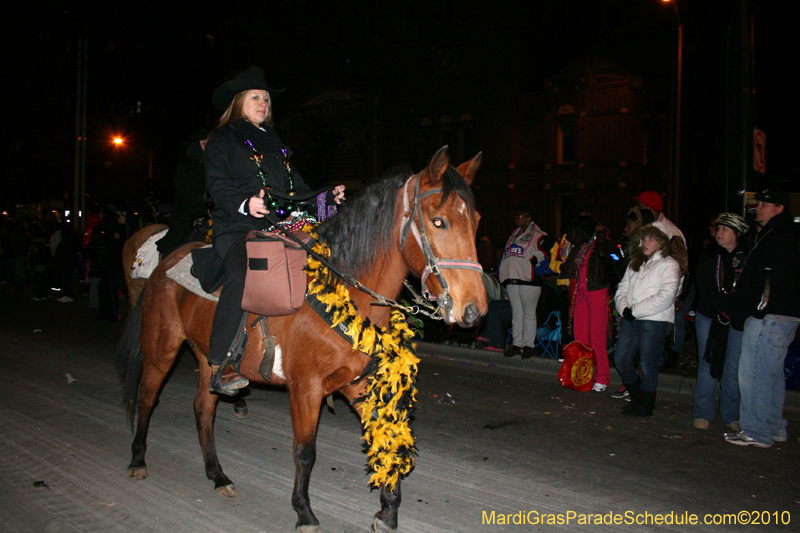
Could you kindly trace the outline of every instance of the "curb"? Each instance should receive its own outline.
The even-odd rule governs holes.
[[[556,376],[561,364],[555,359],[548,357],[534,357],[525,361],[517,357],[511,358],[503,357],[500,352],[420,341],[416,341],[418,354],[434,356],[455,361],[494,366],[500,368],[539,373]],[[659,373],[658,391],[690,395],[693,393],[697,379],[664,373]],[[800,391],[792,390],[787,390],[784,405],[784,409],[795,411],[800,411]],[[614,390],[616,385],[610,385],[609,389]]]

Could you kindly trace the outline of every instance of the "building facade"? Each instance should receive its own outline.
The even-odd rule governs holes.
[[[614,239],[621,233],[625,211],[635,203],[633,197],[643,190],[667,191],[668,127],[663,119],[651,116],[646,89],[640,77],[630,75],[607,59],[589,58],[544,81],[541,89],[524,93],[512,87],[498,87],[458,83],[458,72],[436,72],[425,84],[397,93],[348,85],[326,86],[295,104],[280,130],[289,132],[287,143],[295,150],[297,163],[320,184],[345,183],[349,190],[358,190],[361,184],[394,164],[405,163],[418,172],[438,148],[448,144],[452,163],[456,165],[482,151],[483,163],[474,185],[481,218],[481,228],[499,248],[513,226],[513,216],[519,204],[533,205],[537,222],[554,238],[565,232],[572,217],[585,210],[608,226]]]

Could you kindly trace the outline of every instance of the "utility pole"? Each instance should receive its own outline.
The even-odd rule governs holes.
[[[77,39],[77,52],[76,91],[75,144],[74,167],[73,210],[74,227],[83,233],[85,226],[85,200],[86,176],[85,172],[86,160],[86,131],[87,113],[88,43],[79,35]]]
[[[753,172],[753,129],[755,125],[754,117],[756,92],[755,87],[755,63],[753,25],[753,14],[751,0],[740,0],[739,4],[738,23],[734,22],[732,28],[735,36],[729,42],[732,72],[730,83],[730,94],[728,114],[729,126],[733,143],[731,156],[732,160],[730,182],[735,185],[735,193],[742,195],[731,205],[738,206],[738,211],[744,214],[746,202],[746,192],[755,190],[758,182]]]
[[[682,85],[683,27],[678,6],[676,0],[661,0],[665,3],[671,3],[674,11],[676,23],[676,55],[673,67],[673,74],[674,84],[672,88],[671,105],[671,127],[668,195],[668,211],[670,219],[677,223],[679,218],[680,177],[681,167],[681,141],[682,107]]]

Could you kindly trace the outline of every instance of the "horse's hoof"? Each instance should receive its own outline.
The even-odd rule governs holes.
[[[371,529],[371,533],[396,533],[397,529],[391,528],[385,523],[376,517],[373,522]]]
[[[241,407],[235,404],[233,409],[235,418],[240,419],[244,419],[249,418],[249,410],[247,405],[241,406]]]
[[[215,490],[218,495],[223,498],[233,498],[239,496],[239,492],[233,484],[228,485],[216,488]]]
[[[140,467],[128,467],[128,477],[133,480],[142,480],[148,478],[147,468],[144,466]]]
[[[305,525],[301,526],[296,526],[296,533],[323,533],[323,532],[319,525]]]

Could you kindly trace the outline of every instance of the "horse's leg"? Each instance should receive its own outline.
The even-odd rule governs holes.
[[[381,487],[380,494],[381,510],[376,513],[371,529],[371,533],[392,533],[396,532],[398,521],[398,510],[401,502],[400,481],[398,480],[395,490],[391,490],[385,485]],[[346,387],[341,390],[350,403],[354,407],[360,419],[362,413],[363,402],[361,403],[365,390],[366,380],[362,380],[357,383]]]
[[[234,411],[234,416],[238,419],[245,419],[249,417],[249,411],[248,406],[244,397],[243,390],[245,389],[241,389],[234,397],[234,403],[233,407]]]
[[[135,480],[140,480],[148,477],[145,456],[147,445],[146,441],[151,417],[158,400],[158,396],[163,382],[174,361],[180,342],[172,351],[164,352],[172,355],[160,361],[154,362],[145,357],[138,407],[137,426],[136,434],[131,447],[132,451],[132,459],[128,469],[128,477]]]
[[[374,533],[396,533],[398,522],[398,510],[401,502],[400,481],[398,480],[395,489],[391,490],[387,485],[381,487],[380,494],[381,510],[375,516],[371,531]]]
[[[131,320],[137,320],[137,316],[140,311],[138,334],[140,341],[139,352],[142,358],[141,382],[137,404],[138,408],[137,431],[132,444],[132,459],[128,469],[128,476],[133,479],[143,479],[148,476],[145,462],[146,440],[151,416],[156,405],[162,385],[177,356],[179,350],[185,338],[183,328],[176,325],[181,323],[175,304],[177,297],[174,291],[176,286],[173,282],[172,290],[156,277],[150,284],[146,285],[142,301],[135,309],[140,310],[131,316]]]
[[[320,386],[308,383],[292,383],[289,387],[294,434],[293,453],[296,467],[295,482],[292,498],[292,504],[298,516],[296,531],[304,533],[322,533],[319,522],[311,509],[308,491],[311,472],[316,458],[316,434],[320,408],[322,400],[322,391]]]
[[[194,350],[200,362],[200,376],[197,393],[194,402],[194,406],[197,430],[203,456],[207,478],[213,481],[218,495],[225,498],[237,497],[239,493],[230,479],[224,474],[217,455],[214,433],[214,421],[216,409],[219,399],[218,395],[209,392],[209,383],[211,376],[211,371],[209,365],[205,363],[205,357]]]

